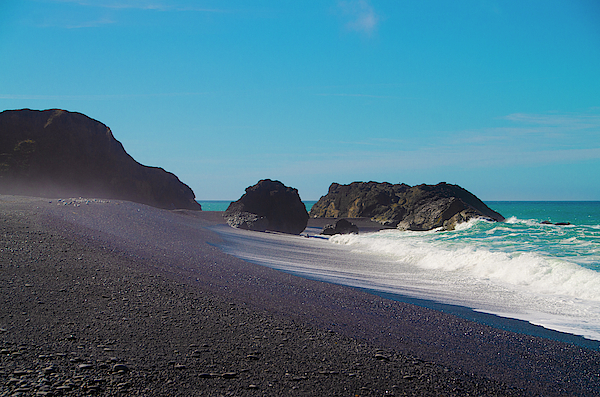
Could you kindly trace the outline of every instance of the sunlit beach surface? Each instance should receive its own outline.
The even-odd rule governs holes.
[[[541,337],[504,326],[500,317],[490,326],[447,311],[443,305],[433,309],[375,295],[364,283],[364,261],[371,257],[370,252],[353,252],[350,245],[312,237],[243,232],[226,227],[219,212],[169,211],[121,201],[65,198],[49,200],[0,195],[2,237],[0,284],[3,304],[0,309],[1,389],[3,394],[43,392],[167,395],[247,395],[253,393],[276,395],[597,395],[600,388],[600,351],[577,337]],[[396,286],[401,273],[385,278],[389,257],[367,273],[379,284]],[[416,274],[413,289],[432,302],[450,295],[424,284],[422,275]],[[356,288],[341,285],[336,277],[357,281]],[[304,263],[303,271],[284,267]],[[269,261],[264,267],[250,262]]]

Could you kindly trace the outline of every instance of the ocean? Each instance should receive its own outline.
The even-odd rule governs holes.
[[[229,205],[233,201],[219,200],[197,200],[198,203],[201,204],[202,210],[207,211],[225,211]],[[303,201],[308,211],[310,211],[311,207],[317,202],[315,201]]]
[[[469,308],[475,311],[524,321],[550,329],[600,341],[600,202],[485,202],[488,206],[502,214],[507,220],[501,223],[476,220],[460,225],[455,231],[410,232],[391,230],[355,235],[341,235],[325,238],[318,236],[319,230],[307,230],[307,235],[313,238],[264,233],[254,233],[223,227],[217,230],[226,239],[223,247],[226,251],[244,259],[303,276],[389,294]],[[554,223],[570,223],[561,226]]]

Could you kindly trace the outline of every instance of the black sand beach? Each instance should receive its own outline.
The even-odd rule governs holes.
[[[220,213],[161,210],[128,202],[73,199],[62,201],[0,195],[0,396],[41,395],[240,396],[244,395],[437,396],[492,396],[499,395],[588,396],[600,394],[600,352],[572,344],[501,330],[427,308],[382,298],[356,289],[309,280],[246,262],[221,252],[219,236],[206,228],[223,222]]]

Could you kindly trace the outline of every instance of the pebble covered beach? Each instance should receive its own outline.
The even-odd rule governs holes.
[[[205,228],[223,222],[218,212],[168,211],[122,201],[83,199],[44,199],[0,195],[0,396],[85,396],[89,395],[176,396],[332,395],[347,396],[443,396],[600,395],[600,351],[488,327],[433,310],[381,298],[354,289],[301,278],[246,262],[221,252],[219,237]]]

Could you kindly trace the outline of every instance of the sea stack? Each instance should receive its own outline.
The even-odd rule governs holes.
[[[259,181],[256,185],[246,188],[245,193],[240,199],[230,204],[224,215],[229,225],[236,228],[258,231],[273,231],[291,234],[300,234],[306,227],[309,217],[305,206],[302,202],[296,189],[285,186],[282,182],[267,179]]]
[[[23,109],[0,112],[0,194],[24,195],[42,197],[86,197],[119,199],[141,203],[160,208],[201,210],[200,205],[196,202],[193,191],[173,174],[160,168],[141,165],[126,153],[121,143],[114,138],[110,129],[105,125],[82,114],[55,109],[42,111]]]
[[[471,193],[457,185],[453,185],[442,182],[436,185],[425,185],[411,186],[404,184],[396,184],[372,182],[355,182],[348,185],[332,184],[327,194],[320,199],[312,208],[309,215],[314,218],[354,218],[367,217],[387,227],[396,227],[402,230],[424,231],[439,228],[453,230],[457,224],[468,221],[473,218],[483,218],[493,221],[503,221],[504,217],[491,209]]]

